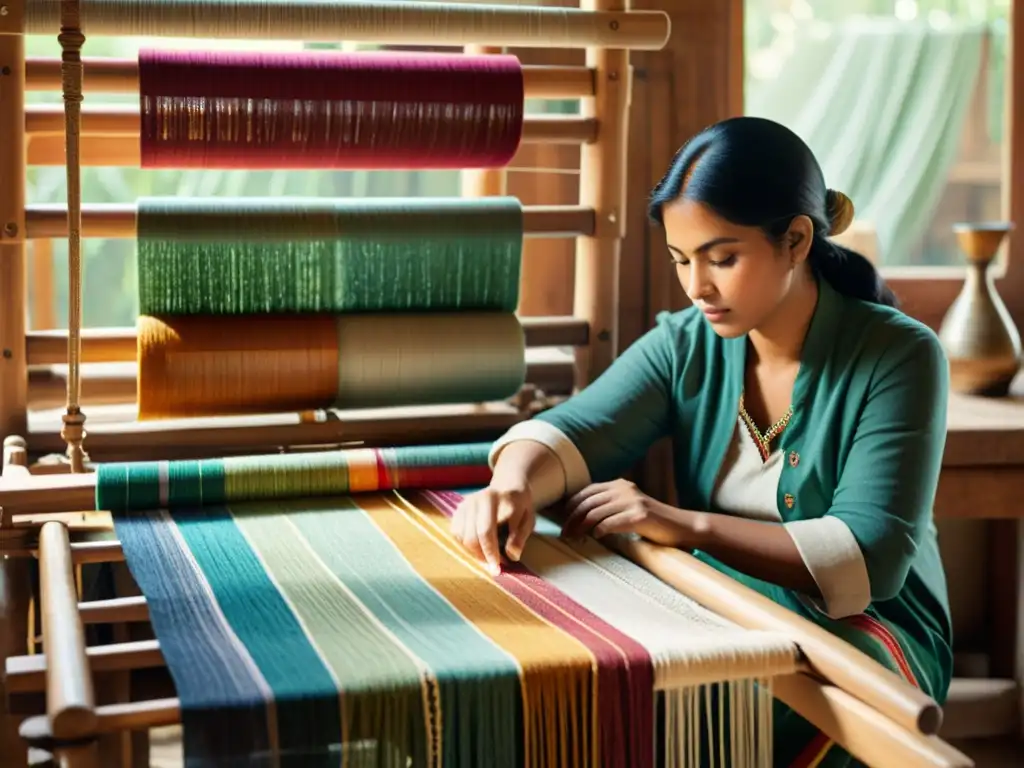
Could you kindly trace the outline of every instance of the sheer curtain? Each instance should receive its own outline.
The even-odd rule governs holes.
[[[748,80],[746,113],[773,119],[790,127],[808,143],[821,163],[827,184],[851,196],[859,218],[875,226],[884,263],[903,264],[928,227],[958,150],[967,111],[980,70],[985,26],[961,26],[943,29],[885,19],[857,19],[824,31],[813,27],[797,32],[793,51],[773,80]]]

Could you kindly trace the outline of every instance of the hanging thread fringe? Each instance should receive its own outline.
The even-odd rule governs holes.
[[[773,744],[772,689],[770,679],[747,679],[675,689],[664,692],[665,715],[664,720],[664,768],[773,768]]]

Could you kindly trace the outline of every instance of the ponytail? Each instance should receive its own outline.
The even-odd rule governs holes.
[[[814,273],[818,278],[826,280],[832,288],[842,295],[872,303],[899,308],[899,301],[871,262],[861,254],[824,238],[815,236],[809,256],[809,262]]]

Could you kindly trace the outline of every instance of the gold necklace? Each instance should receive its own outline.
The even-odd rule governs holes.
[[[744,397],[745,393],[741,392],[739,403],[740,414],[762,457],[762,462],[767,462],[771,454],[771,444],[786,428],[793,414],[792,404],[787,410],[785,414],[775,422],[762,434],[755,423],[746,410],[744,403]]]

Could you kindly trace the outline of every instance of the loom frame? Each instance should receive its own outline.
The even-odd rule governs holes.
[[[24,328],[25,243],[34,233],[78,237],[77,214],[81,214],[82,233],[122,231],[131,211],[100,212],[72,205],[72,212],[25,208],[24,173],[27,162],[55,163],[55,149],[62,149],[64,111],[25,110],[23,86],[0,107],[0,122],[16,140],[0,150],[0,173],[18,181],[12,194],[0,196],[0,291],[22,298],[0,307],[0,345],[5,351],[0,377],[0,427],[5,438],[0,491],[0,533],[7,557],[0,561],[0,616],[13,619],[0,628],[0,654],[6,662],[0,694],[0,748],[8,745],[15,719],[6,710],[10,695],[46,691],[45,711],[21,722],[20,734],[69,768],[98,765],[98,741],[138,727],[177,723],[175,703],[167,699],[97,706],[94,672],[120,673],[163,665],[155,641],[85,648],[83,625],[105,621],[119,625],[147,619],[145,600],[132,597],[78,604],[75,569],[82,564],[123,560],[118,542],[77,543],[76,534],[111,528],[107,513],[92,511],[91,464],[76,467],[59,457],[30,463],[38,452],[58,453],[63,439],[52,434],[41,440],[27,430],[33,347],[78,344],[66,334],[28,335]],[[934,736],[942,715],[933,701],[828,634],[680,552],[625,539],[616,543],[617,550],[708,608],[748,628],[783,630],[795,639],[805,658],[802,671],[774,679],[775,693],[870,766],[969,766],[970,760]],[[624,181],[631,72],[626,48],[607,48],[607,31],[557,44],[586,47],[591,90],[584,93],[582,118],[539,122],[538,138],[582,143],[580,206],[575,210],[533,212],[549,226],[535,231],[578,236],[573,320],[535,324],[534,333],[552,344],[571,337],[576,349],[573,386],[584,386],[606,368],[617,352],[617,272],[625,223]],[[368,445],[398,442],[404,432],[416,430],[418,440],[473,439],[501,431],[549,402],[529,391],[509,406],[444,415],[408,415],[384,422],[379,413],[333,422],[298,417],[293,423],[251,429],[211,426],[192,430],[110,431],[93,431],[86,443],[98,453],[171,458],[170,434],[183,456],[217,455],[311,444],[322,446],[356,440]],[[33,63],[24,58],[26,3],[57,5],[56,0],[11,0],[0,18],[0,55],[13,82],[53,84],[53,62]],[[90,139],[122,136],[132,117],[86,108],[82,137],[75,132],[75,156],[80,144],[83,165],[93,156],[110,162],[110,148]],[[39,560],[44,654],[11,653],[25,624],[31,585],[27,565],[33,557]],[[632,24],[628,1],[583,0],[580,10],[603,24]],[[465,194],[503,194],[504,174],[498,170],[464,174]],[[97,332],[80,340],[83,361],[125,342],[125,334]],[[546,72],[549,94],[579,88],[584,80],[576,70],[561,80]],[[112,85],[123,88],[131,76],[122,63],[101,62]],[[550,43],[498,35],[485,40],[456,42],[499,46]],[[414,39],[413,33],[378,30],[378,39]],[[83,8],[103,6],[104,0],[82,0]],[[90,134],[90,121],[98,121],[97,133]]]

